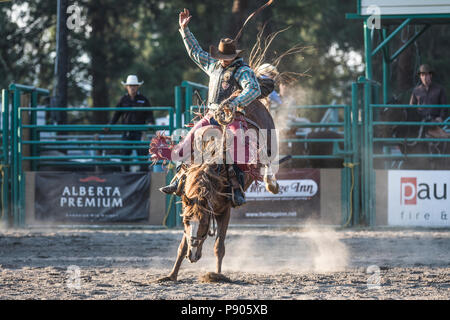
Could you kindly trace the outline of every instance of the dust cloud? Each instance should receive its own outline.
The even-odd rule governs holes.
[[[304,88],[299,85],[295,85],[297,86],[292,86],[282,92],[282,98],[283,104],[278,108],[273,110],[272,113],[274,119],[275,127],[278,129],[287,129],[288,120],[295,121],[297,117],[304,117],[308,118],[310,110],[306,109],[301,109],[293,110],[292,107],[304,105],[307,105],[311,99],[311,92]]]
[[[226,252],[223,265],[224,272],[274,273],[293,272],[317,272],[321,273],[345,271],[349,261],[349,251],[337,232],[333,228],[309,225],[297,231],[265,229],[245,230],[233,229],[229,230],[226,242]],[[213,241],[204,244],[202,261],[197,262],[196,267],[185,264],[188,268],[209,270],[214,270],[215,264],[215,259],[212,253]]]
[[[0,220],[0,231],[6,230],[8,229],[8,225],[6,221],[1,219]]]

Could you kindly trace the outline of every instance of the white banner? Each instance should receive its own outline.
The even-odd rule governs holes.
[[[287,200],[294,199],[308,199],[314,196],[318,191],[318,184],[314,180],[310,179],[304,179],[300,180],[277,180],[280,188],[278,194],[273,194],[267,191],[265,187],[264,183],[258,183],[257,187],[254,182],[247,190],[246,193],[246,198],[249,200],[261,200],[264,198]]]
[[[394,226],[414,226],[437,227],[449,227],[450,213],[450,171],[406,170],[393,170],[388,172],[388,224]]]

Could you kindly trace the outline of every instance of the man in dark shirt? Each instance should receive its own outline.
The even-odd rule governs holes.
[[[128,93],[122,97],[116,107],[118,108],[139,107],[150,107],[151,105],[150,101],[138,91],[139,88],[144,82],[139,82],[137,76],[133,75],[128,75],[126,83],[122,82]],[[154,117],[152,111],[124,111],[116,110],[109,124],[116,124],[121,117],[123,125],[143,125],[147,122],[154,125]],[[142,131],[127,131],[122,134],[122,139],[126,141],[140,141],[142,136]],[[137,154],[140,156],[147,155],[147,149],[137,149]],[[132,153],[132,149],[121,149],[121,155],[129,155]],[[106,132],[110,130],[105,129]]]
[[[445,92],[442,86],[432,82],[433,71],[429,65],[425,64],[420,66],[418,74],[422,83],[413,90],[410,100],[410,105],[434,105],[447,104]],[[446,108],[418,108],[417,112],[424,120],[434,122],[442,122],[446,117],[447,112]],[[440,138],[447,138],[448,136],[446,132],[440,127],[436,126],[437,127],[429,127],[427,134],[433,137]]]

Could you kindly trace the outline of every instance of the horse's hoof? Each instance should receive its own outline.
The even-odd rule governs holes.
[[[176,278],[174,279],[168,276],[166,277],[164,277],[157,280],[158,283],[171,282],[176,282],[177,280]]]
[[[279,185],[277,181],[274,177],[274,176],[265,175],[264,178],[265,186],[267,191],[273,194],[278,194],[279,192]]]
[[[266,190],[273,194],[278,194],[279,192],[279,185],[276,181],[275,184],[271,183],[266,183]]]
[[[230,279],[222,274],[217,273],[213,272],[209,272],[205,274],[200,276],[199,277],[200,282],[207,283],[215,283],[232,282]]]

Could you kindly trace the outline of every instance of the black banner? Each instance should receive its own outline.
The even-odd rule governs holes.
[[[103,173],[99,174],[68,172],[37,172],[35,178],[35,220],[42,220],[60,222],[135,222],[148,220],[150,201],[150,173]]]

